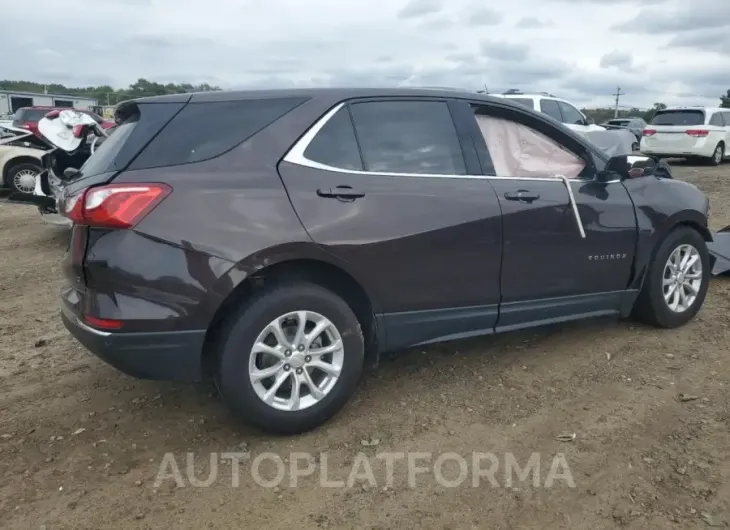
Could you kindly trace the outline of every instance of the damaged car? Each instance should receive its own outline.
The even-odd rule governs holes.
[[[29,132],[10,127],[0,127],[0,175],[2,175],[2,183],[4,187],[15,193],[32,194],[35,187],[36,177],[42,172],[42,156],[54,149],[53,145]]]
[[[343,408],[356,389],[365,367],[376,365],[380,354],[410,347],[595,317],[633,318],[659,328],[675,328],[691,321],[703,305],[709,280],[708,198],[692,184],[666,177],[654,159],[630,154],[609,155],[582,135],[540,113],[505,99],[447,90],[350,88],[212,92],[154,97],[122,102],[116,109],[117,130],[61,188],[57,209],[73,223],[70,247],[63,260],[62,320],[73,336],[98,357],[123,372],[144,379],[200,381],[211,376],[228,408],[241,420],[273,433],[299,433],[321,425]]]
[[[38,154],[38,163],[34,174],[30,175],[23,189],[15,189],[8,199],[11,202],[36,204],[43,219],[49,223],[70,226],[69,219],[58,215],[57,200],[64,182],[73,177],[95,151],[114,132],[115,127],[102,128],[95,119],[85,113],[70,109],[51,111],[38,122],[38,136],[31,136],[39,145],[44,146],[42,152]]]

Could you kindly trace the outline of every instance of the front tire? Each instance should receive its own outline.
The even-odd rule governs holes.
[[[359,321],[347,303],[329,290],[315,284],[298,282],[267,289],[257,294],[235,314],[222,329],[215,380],[223,400],[238,418],[262,430],[275,434],[295,434],[308,431],[326,422],[340,410],[354,393],[363,371],[364,361],[364,341]]]
[[[694,229],[687,227],[679,227],[670,233],[660,245],[650,265],[641,291],[634,307],[633,316],[644,323],[663,328],[674,328],[684,325],[692,319],[702,307],[708,288],[710,273],[709,251],[703,237]]]

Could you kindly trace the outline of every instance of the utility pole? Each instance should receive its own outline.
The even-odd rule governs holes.
[[[621,90],[620,86],[617,87],[617,93],[611,95],[615,96],[615,105],[614,118],[617,118],[618,116],[619,103],[619,99],[621,95],[625,95],[625,93],[622,93]]]

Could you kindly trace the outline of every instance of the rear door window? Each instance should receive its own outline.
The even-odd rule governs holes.
[[[438,101],[376,101],[351,104],[351,112],[366,171],[392,173],[459,175],[466,175],[465,163],[456,131],[447,103]]]
[[[663,110],[656,113],[651,122],[652,125],[667,126],[689,126],[704,125],[705,121],[705,113],[701,110]]]
[[[717,112],[719,113],[714,113],[711,117],[708,125],[721,127],[725,125],[724,124],[723,119],[721,113]]]
[[[307,147],[303,156],[309,160],[337,168],[362,171],[364,169],[349,111],[346,105],[330,118]]]
[[[217,157],[229,151],[305,101],[307,98],[267,98],[235,101],[188,103],[140,154],[129,169],[136,169],[171,166],[204,161]]]
[[[563,123],[563,118],[559,107],[557,102],[553,100],[544,99],[540,101],[541,112],[542,112]]]

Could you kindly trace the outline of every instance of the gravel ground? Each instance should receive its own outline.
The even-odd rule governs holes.
[[[722,528],[730,523],[730,461],[728,398],[729,281],[713,278],[704,308],[693,322],[678,330],[660,331],[628,322],[594,321],[413,350],[387,361],[365,378],[354,400],[332,421],[314,433],[292,438],[271,438],[235,424],[210,387],[140,381],[124,376],[87,353],[66,333],[58,317],[59,260],[67,245],[64,231],[41,223],[34,208],[0,203],[0,251],[2,258],[0,313],[0,527],[21,529],[152,528],[441,528]],[[712,197],[712,229],[730,224],[730,164],[715,169],[676,165],[674,174],[697,185]],[[430,453],[431,465],[426,458],[411,461],[426,471],[409,479],[408,455],[396,461],[390,474],[383,459],[394,452],[419,457],[415,452]],[[475,474],[474,452],[487,454],[479,469],[497,466],[492,479]],[[510,462],[529,472],[530,457],[539,458],[540,472],[520,477]],[[234,466],[225,452],[247,453],[248,459]],[[460,484],[455,455],[462,457],[467,479]],[[294,484],[292,469],[315,470]],[[442,469],[433,462],[444,453],[455,453]],[[309,453],[313,461],[292,457],[292,452]],[[342,479],[345,487],[322,484]],[[236,485],[233,468],[241,471]]]

